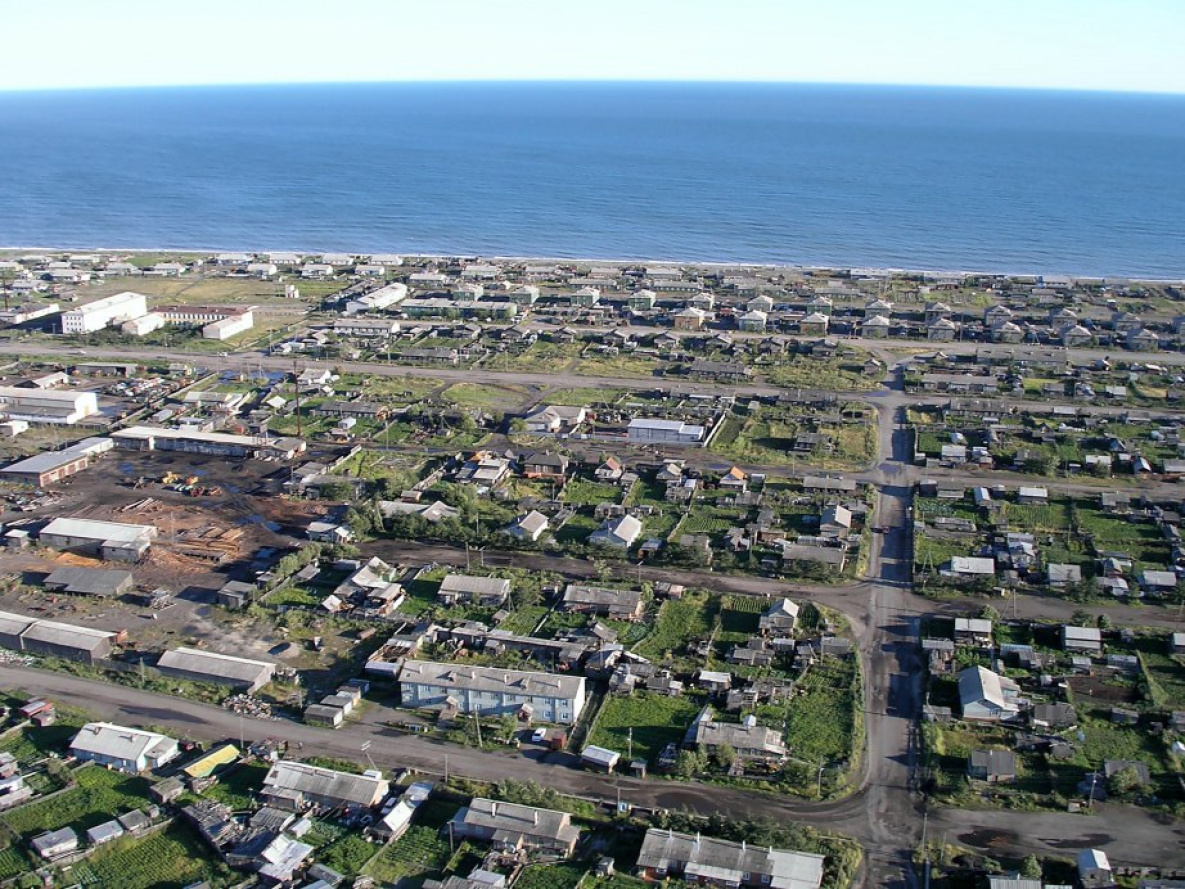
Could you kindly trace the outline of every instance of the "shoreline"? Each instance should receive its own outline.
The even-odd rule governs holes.
[[[104,247],[83,247],[0,245],[0,253],[23,252],[125,254],[152,253],[191,255],[198,257],[227,253],[237,253],[264,256],[268,253],[293,253],[303,257],[319,256],[326,253],[343,253],[353,256],[365,256],[386,252],[405,257],[420,257],[433,260],[442,260],[471,256],[477,260],[514,263],[598,264],[628,266],[644,265],[690,267],[713,269],[727,268],[750,269],[785,269],[804,272],[859,272],[874,276],[977,276],[1010,278],[1027,277],[1067,277],[1076,282],[1082,280],[1096,280],[1106,283],[1135,282],[1162,285],[1185,285],[1185,270],[1177,277],[1158,277],[1133,274],[1095,274],[1047,271],[1009,271],[978,269],[950,269],[900,266],[879,266],[864,264],[843,265],[819,263],[733,261],[643,258],[626,258],[501,254],[484,254],[473,252],[451,252],[447,253],[393,250],[354,252],[347,249],[284,249],[256,250],[236,248]]]

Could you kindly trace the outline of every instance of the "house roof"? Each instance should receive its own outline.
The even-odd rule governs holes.
[[[273,663],[249,659],[208,651],[184,647],[180,647],[164,652],[158,662],[158,668],[170,669],[206,675],[212,678],[252,684],[269,681],[277,666]]]
[[[671,871],[684,869],[688,877],[702,878],[717,883],[738,884],[744,882],[744,874],[768,876],[770,881],[760,880],[773,889],[816,889],[821,885],[825,856],[777,849],[771,847],[732,842],[720,839],[651,828],[646,834],[638,859],[639,868]]]
[[[173,739],[158,733],[101,722],[92,722],[83,726],[71,742],[71,751],[135,762],[145,755],[160,755],[171,747],[176,747],[177,742]]]
[[[1004,693],[1000,675],[981,666],[966,668],[958,674],[958,680],[960,699],[963,706],[977,702],[984,701],[998,708],[1004,708],[1008,706]]]
[[[352,774],[296,762],[282,760],[274,764],[264,780],[264,786],[269,789],[293,791],[323,798],[337,800],[341,804],[372,805],[387,792],[388,782],[380,777]]]
[[[426,684],[440,687],[513,694],[524,697],[545,697],[571,700],[582,694],[585,682],[583,677],[532,671],[507,670],[493,667],[459,666],[455,664],[424,661],[406,661],[399,675],[399,682]]]
[[[41,535],[51,535],[90,539],[98,541],[131,544],[137,543],[146,538],[154,537],[158,531],[154,526],[71,518],[57,518],[52,521],[41,531]]]
[[[456,574],[449,574],[442,581],[439,590],[440,595],[452,595],[450,594],[485,596],[507,596],[511,589],[511,583],[509,579],[494,577],[484,577]]]
[[[452,821],[469,826],[491,830],[496,835],[517,836],[569,843],[574,843],[579,837],[579,829],[570,823],[570,816],[564,812],[475,797],[469,805],[458,811]]]

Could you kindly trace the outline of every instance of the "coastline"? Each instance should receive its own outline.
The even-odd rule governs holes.
[[[123,254],[152,253],[204,256],[226,253],[264,254],[271,253],[292,253],[303,256],[316,256],[326,253],[344,253],[363,256],[387,251],[401,256],[440,260],[468,257],[498,262],[517,263],[596,264],[630,266],[641,265],[691,267],[710,269],[784,269],[802,272],[860,272],[872,276],[979,276],[1012,278],[1025,277],[1067,277],[1077,280],[1097,280],[1116,283],[1135,282],[1163,285],[1185,285],[1185,269],[1176,277],[1162,277],[1134,274],[1116,274],[1057,271],[962,269],[895,266],[820,264],[792,262],[756,262],[737,260],[723,261],[719,260],[569,256],[484,254],[477,252],[431,252],[391,250],[355,252],[347,248],[319,248],[315,249],[283,248],[256,250],[245,248],[101,247],[75,247],[23,245],[0,245],[0,253],[23,252]]]

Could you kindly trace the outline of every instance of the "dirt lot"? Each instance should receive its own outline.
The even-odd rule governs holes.
[[[43,521],[60,516],[156,525],[160,534],[146,558],[136,566],[107,565],[89,557],[32,548],[21,550],[0,550],[0,607],[108,629],[127,628],[137,648],[156,648],[206,638],[219,650],[262,653],[282,638],[266,623],[231,616],[209,605],[211,594],[231,578],[243,578],[250,560],[261,547],[291,547],[308,521],[324,511],[324,504],[285,500],[262,492],[271,475],[287,470],[283,464],[246,460],[226,460],[187,455],[114,451],[99,460],[94,466],[57,487],[58,501],[32,512],[5,511],[0,521]],[[146,606],[129,601],[48,595],[39,586],[44,576],[62,565],[127,567],[133,570],[138,589],[148,591],[162,586],[175,594],[175,604],[153,616]],[[167,488],[158,481],[167,472],[198,477],[200,485],[222,489],[218,496],[191,497]],[[3,492],[29,489],[3,486]],[[137,479],[153,480],[135,488]]]

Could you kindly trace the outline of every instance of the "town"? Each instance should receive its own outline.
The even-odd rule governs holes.
[[[1064,277],[349,254],[4,251],[0,258],[0,886],[398,886],[433,889],[629,889],[671,881],[723,887],[1165,887],[1185,885],[1185,647],[1181,480],[1185,468],[1185,283]]]

